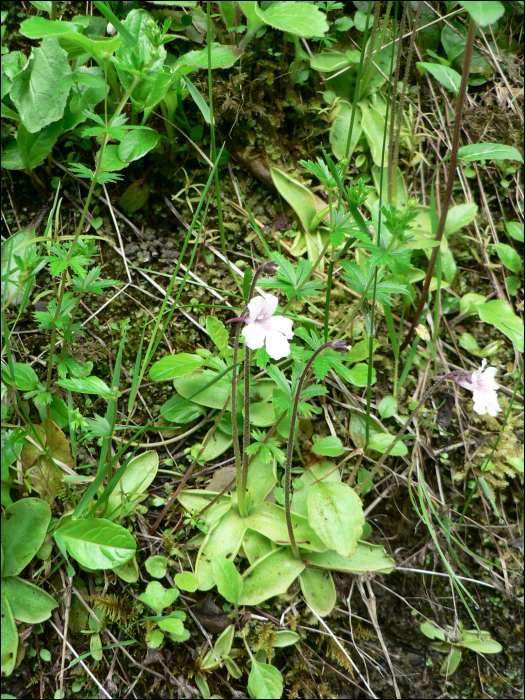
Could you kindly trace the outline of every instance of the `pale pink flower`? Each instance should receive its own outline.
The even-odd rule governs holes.
[[[278,298],[270,293],[263,296],[254,297],[248,304],[248,315],[242,319],[246,325],[242,331],[247,347],[253,350],[261,348],[265,345],[269,355],[273,360],[278,360],[288,356],[291,351],[288,340],[293,338],[292,320],[281,315],[274,315],[278,305]]]
[[[487,361],[483,358],[481,367],[471,373],[465,372],[458,372],[454,379],[460,386],[473,392],[474,410],[481,415],[487,413],[492,416],[496,416],[498,412],[501,412],[501,408],[498,403],[497,394],[498,385],[495,380],[495,376],[497,369],[494,367],[485,368]]]

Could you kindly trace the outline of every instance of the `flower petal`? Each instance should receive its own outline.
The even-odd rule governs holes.
[[[479,386],[484,390],[494,391],[500,387],[495,380],[495,376],[497,372],[497,368],[493,367],[489,367],[489,368],[485,370],[478,381]]]
[[[241,332],[244,337],[246,346],[250,349],[255,350],[263,347],[265,339],[266,333],[263,327],[256,323],[248,323]]]
[[[473,396],[474,406],[473,404],[474,411],[480,415],[487,413],[492,416],[496,416],[501,410],[497,400],[497,394],[495,391],[491,392],[486,392],[474,391]]]
[[[258,321],[263,321],[269,319],[274,314],[278,304],[278,298],[271,294],[266,294],[268,295],[255,297],[248,303],[249,315],[247,320],[249,324]]]
[[[275,360],[279,360],[289,355],[291,351],[290,344],[284,335],[277,331],[266,334],[266,349],[270,357]]]
[[[294,334],[292,329],[293,323],[292,319],[283,316],[277,315],[279,316],[273,316],[270,320],[266,322],[266,326],[270,325],[272,332],[276,331],[282,333],[285,337],[289,339],[293,338]]]

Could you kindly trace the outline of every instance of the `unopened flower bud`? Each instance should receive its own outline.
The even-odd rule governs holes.
[[[261,273],[267,275],[273,275],[279,269],[279,265],[276,263],[272,261],[266,261],[261,267]]]
[[[338,352],[345,352],[349,350],[351,346],[350,343],[346,340],[341,339],[337,339],[332,341],[331,340],[330,346],[332,349]]]

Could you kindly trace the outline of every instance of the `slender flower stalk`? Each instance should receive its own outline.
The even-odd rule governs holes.
[[[245,493],[247,477],[247,467],[246,450],[249,444],[249,350],[245,345],[245,384],[244,429],[243,454],[241,460],[241,455],[237,421],[237,363],[240,333],[244,321],[248,316],[249,310],[248,305],[243,310],[238,318],[230,319],[230,321],[239,321],[236,330],[234,339],[232,363],[233,363],[232,376],[231,404],[232,426],[232,433],[236,470],[237,492],[240,513],[243,517],[247,515],[245,508]],[[247,305],[251,301],[258,278],[262,274],[273,275],[279,267],[275,263],[267,261],[257,269],[253,277],[247,300]],[[248,400],[248,404],[246,407],[246,396]],[[245,470],[242,468],[246,464]]]
[[[295,428],[301,391],[305,380],[309,372],[316,357],[324,350],[329,347],[338,352],[346,352],[351,346],[344,340],[332,340],[332,341],[322,344],[312,355],[308,361],[298,383],[295,394],[293,406],[289,438],[287,448],[285,466],[284,503],[287,527],[291,546],[294,555],[296,559],[301,559],[300,553],[294,537],[290,506],[291,476],[291,469],[295,438]]]

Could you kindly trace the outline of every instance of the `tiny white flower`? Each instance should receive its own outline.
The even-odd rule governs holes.
[[[498,412],[501,412],[501,408],[498,403],[497,394],[498,385],[495,380],[496,368],[492,367],[485,369],[487,362],[484,358],[481,367],[471,373],[461,373],[454,379],[459,385],[473,392],[474,410],[481,415],[487,413],[492,416],[496,416]]]
[[[111,35],[115,34],[116,30],[114,26],[110,23],[108,21],[108,24],[106,30],[107,34],[111,36]]]
[[[253,350],[261,348],[265,345],[269,355],[273,360],[278,360],[288,356],[291,351],[288,340],[293,338],[292,320],[280,315],[274,316],[278,303],[278,298],[270,293],[263,296],[254,297],[248,304],[249,315],[242,319],[246,324],[242,331],[247,347]]]

